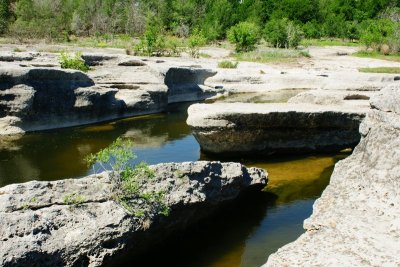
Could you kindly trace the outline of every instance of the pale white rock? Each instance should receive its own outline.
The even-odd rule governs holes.
[[[396,103],[400,92],[400,84],[394,84],[382,91],[380,95],[373,98],[372,103],[375,109],[369,112],[360,129],[363,138],[351,156],[336,165],[330,184],[319,199],[315,202],[312,216],[303,223],[307,232],[294,242],[285,246],[270,256],[265,266],[400,266],[400,260],[400,149],[400,117]]]

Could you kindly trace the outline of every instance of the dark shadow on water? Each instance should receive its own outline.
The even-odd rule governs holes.
[[[277,196],[271,193],[265,192],[252,192],[243,195],[233,202],[216,212],[215,215],[191,227],[177,236],[169,239],[162,244],[150,250],[149,254],[133,258],[126,257],[120,262],[110,266],[174,266],[178,267],[191,266],[195,267],[208,266],[219,259],[219,257],[233,250],[236,250],[237,246],[244,247],[244,241],[249,234],[255,229],[266,215],[268,206],[273,206]]]
[[[220,210],[213,216],[175,237],[152,249],[146,254],[138,258],[125,257],[123,262],[112,266],[165,266],[210,267],[258,267],[266,262],[269,255],[284,245],[293,241],[304,232],[302,225],[304,220],[311,215],[313,202],[318,198],[329,183],[330,177],[335,163],[349,155],[345,153],[336,155],[293,157],[285,158],[283,162],[275,160],[268,162],[251,162],[251,165],[262,167],[271,164],[270,185],[263,192],[254,192],[242,196],[228,206]],[[287,172],[283,174],[285,179],[280,179],[273,169],[287,168]]]

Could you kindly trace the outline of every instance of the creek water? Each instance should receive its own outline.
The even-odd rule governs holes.
[[[268,169],[270,182],[267,188],[262,192],[245,197],[215,217],[212,221],[200,226],[176,240],[168,241],[166,245],[144,256],[143,262],[139,259],[125,261],[124,266],[152,266],[158,264],[166,266],[231,266],[259,266],[267,261],[268,256],[282,246],[294,240],[304,231],[302,227],[303,220],[310,216],[313,204],[327,185],[335,163],[346,156],[346,152],[332,155],[313,155],[290,157],[276,157],[261,159],[235,159],[246,165]],[[111,144],[117,137],[126,137],[133,140],[138,161],[145,161],[151,164],[166,162],[177,162],[201,160],[227,160],[222,158],[211,158],[201,153],[199,146],[186,123],[188,104],[171,106],[168,111],[162,114],[139,117],[94,125],[27,134],[19,138],[7,139],[0,139],[0,187],[13,183],[18,183],[34,180],[52,180],[84,176],[92,172],[83,159],[89,154],[95,153]]]

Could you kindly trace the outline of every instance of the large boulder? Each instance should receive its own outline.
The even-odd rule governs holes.
[[[193,105],[188,109],[189,116],[187,122],[191,128],[203,151],[211,153],[231,154],[232,153],[253,155],[258,154],[291,153],[296,153],[337,151],[355,146],[360,140],[358,128],[368,109],[349,106],[302,104],[258,104],[236,103],[222,103],[218,104],[199,104]]]
[[[360,128],[362,139],[351,156],[336,165],[330,184],[315,204],[312,216],[304,222],[304,228],[308,231],[294,242],[283,247],[269,257],[266,267],[285,266],[400,266],[400,260],[400,167],[400,114],[399,105],[400,85],[395,84],[385,89],[378,95],[371,99],[371,103],[374,108],[367,116]]]
[[[266,185],[267,179],[265,172],[255,168],[247,168],[237,163],[201,162],[190,162],[178,164],[161,164],[150,167],[155,171],[155,178],[142,180],[139,188],[144,195],[155,191],[164,192],[164,204],[171,209],[168,217],[157,213],[151,213],[147,216],[131,213],[132,209],[141,210],[144,201],[139,199],[131,209],[127,209],[123,202],[117,204],[114,188],[108,173],[81,178],[51,182],[30,182],[23,184],[15,184],[0,188],[0,266],[102,266],[125,251],[132,257],[143,252],[175,231],[178,231],[210,215],[223,204],[234,199],[245,189],[259,190]]]

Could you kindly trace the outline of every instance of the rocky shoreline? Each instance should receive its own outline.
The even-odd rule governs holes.
[[[360,127],[361,141],[351,156],[336,165],[330,184],[315,204],[312,216],[303,223],[307,232],[294,242],[283,247],[269,257],[266,267],[285,266],[400,266],[400,242],[400,214],[399,210],[400,198],[400,84],[394,84],[383,90],[371,99],[371,110]]]
[[[92,68],[88,74],[75,71],[60,69],[59,57],[58,53],[40,52],[9,52],[16,47],[5,45],[0,54],[0,127],[0,135],[6,135],[89,124],[129,117],[158,113],[165,111],[169,103],[192,101],[199,101],[232,93],[258,93],[263,94],[277,90],[312,89],[329,92],[335,91],[345,92],[364,92],[363,95],[370,95],[399,78],[392,74],[374,74],[360,73],[356,68],[365,64],[378,66],[390,64],[380,61],[347,57],[338,57],[336,53],[323,50],[309,53],[318,57],[298,63],[303,66],[268,66],[260,63],[240,62],[238,69],[217,69],[219,57],[208,59],[176,58],[145,58],[126,55],[125,51],[116,49],[95,49],[71,48],[83,52],[82,57]],[[67,47],[50,46],[43,49],[54,50],[72,49]],[[226,57],[225,53],[216,51],[223,54],[222,58]],[[344,49],[330,48],[339,51]],[[316,96],[323,97],[323,93]]]
[[[139,216],[131,214],[128,210],[114,200],[111,182],[107,173],[82,178],[50,182],[40,182],[34,181],[22,184],[15,184],[0,188],[0,222],[2,226],[0,230],[0,266],[102,266],[126,252],[133,257],[140,254],[175,232],[183,229],[212,214],[217,208],[234,199],[245,190],[261,190],[267,183],[267,174],[257,168],[247,168],[237,163],[201,162],[160,164],[151,167],[155,173],[155,178],[144,182],[141,186],[141,192],[150,192],[156,189],[165,191],[165,203],[171,209],[168,216],[161,215]],[[72,197],[66,200],[66,196],[73,196],[76,201],[71,201]]]

